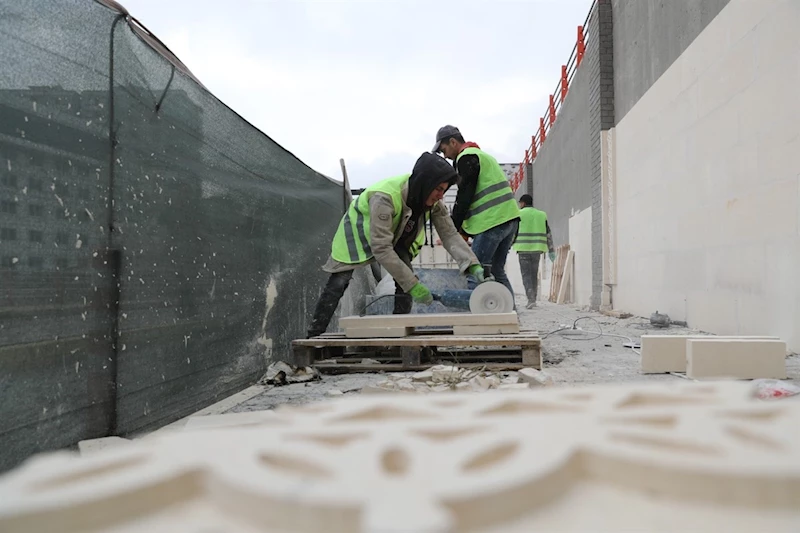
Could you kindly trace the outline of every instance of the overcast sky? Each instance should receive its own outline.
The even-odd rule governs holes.
[[[155,0],[120,0],[130,13],[157,35],[216,96],[315,170],[340,180],[339,158],[345,158],[352,186],[365,186],[387,177],[410,171],[418,155],[432,147],[438,127],[451,123],[501,162],[519,162],[557,84],[561,65],[567,61],[576,40],[577,28],[585,19],[592,0],[448,1],[375,1]]]

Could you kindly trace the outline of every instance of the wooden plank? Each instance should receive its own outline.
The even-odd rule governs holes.
[[[519,324],[513,324],[511,325],[500,325],[478,326],[453,326],[453,335],[487,335],[510,334],[515,334],[519,333]]]
[[[420,348],[416,347],[406,346],[401,349],[402,359],[402,367],[407,368],[418,366],[421,364],[421,357]]]
[[[557,299],[564,271],[564,266],[569,249],[569,245],[562,245],[557,247],[556,256],[556,261],[553,266],[551,278],[549,301],[556,303]]]
[[[364,346],[436,346],[440,347],[473,346],[539,346],[541,342],[540,336],[520,333],[515,335],[451,336],[444,335],[424,336],[414,336],[399,338],[372,338],[368,339],[324,338],[300,339],[293,341],[293,346],[311,346],[315,347],[334,346],[351,346],[355,345]]]
[[[567,295],[567,290],[571,281],[571,275],[574,256],[574,252],[570,250],[567,254],[564,265],[563,274],[560,283],[556,303],[561,304],[565,303]]]
[[[509,362],[522,363],[522,356],[520,347],[515,349],[509,349],[505,352],[497,352],[493,351],[484,353],[478,352],[440,352],[435,354],[432,358],[433,361],[439,361],[473,363],[483,362],[490,363]],[[383,364],[402,364],[402,356],[374,356],[369,358],[378,361]],[[343,357],[334,359],[337,364],[345,364],[347,365],[360,364],[363,358],[347,357]],[[320,364],[326,361],[320,360]]]
[[[426,370],[432,366],[431,364],[409,366],[407,367],[401,364],[392,364],[366,365],[356,364],[352,365],[327,363],[321,363],[314,366],[320,373],[329,375],[334,374],[359,373],[402,372],[415,372]],[[458,364],[459,368],[463,368],[476,370],[483,369],[487,371],[512,371],[519,370],[527,366],[520,363],[466,363]]]
[[[484,314],[462,313],[429,313],[389,315],[352,316],[340,318],[339,324],[342,329],[354,328],[383,327],[410,327],[433,326],[476,326],[518,323],[518,316],[516,312],[509,313],[490,313]]]
[[[432,328],[430,329],[414,329],[413,336],[430,336],[453,335],[453,328]],[[329,339],[336,339],[341,340],[347,338],[344,332],[335,332],[333,333],[328,333],[312,338],[316,340],[320,339],[324,340]],[[520,329],[519,334],[526,336],[538,336],[538,330],[528,330]],[[349,346],[360,349],[357,345],[358,343],[354,342]],[[297,339],[300,340],[310,340],[308,339]],[[509,334],[513,336],[517,334]]]
[[[293,356],[292,363],[294,366],[303,367],[310,366],[314,363],[315,357],[315,348],[304,345],[295,345],[294,342],[292,347],[293,351]]]
[[[540,346],[535,348],[522,348],[522,363],[527,367],[531,367],[541,371],[543,364]]]

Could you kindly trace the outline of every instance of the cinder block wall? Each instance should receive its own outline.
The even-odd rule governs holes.
[[[601,166],[600,131],[613,127],[614,118],[613,48],[612,33],[613,29],[611,0],[599,0],[590,15],[586,30],[588,41],[583,61],[573,77],[567,97],[555,123],[532,166],[529,182],[532,186],[535,206],[547,212],[556,246],[570,242],[570,235],[583,230],[583,222],[570,229],[570,217],[591,208],[592,223],[589,235],[580,234],[581,248],[575,250],[576,256],[577,276],[591,278],[590,298],[584,302],[580,297],[578,303],[599,307],[602,288]]]
[[[800,44],[794,31],[800,24],[800,3],[787,0],[731,0],[641,96],[635,73],[660,53],[653,40],[652,25],[636,30],[641,37],[631,37],[636,26],[625,18],[634,0],[615,1],[617,127],[617,190],[618,284],[613,293],[615,306],[644,316],[657,309],[700,329],[720,334],[778,335],[787,341],[791,350],[800,351],[800,330],[797,326],[800,303],[800,174],[800,101],[796,95],[800,80]],[[680,40],[680,32],[663,32],[663,39]],[[687,20],[712,15],[695,10]]]

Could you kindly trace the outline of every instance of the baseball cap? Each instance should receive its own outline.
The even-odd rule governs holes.
[[[436,137],[436,142],[431,152],[436,154],[439,150],[442,140],[456,135],[460,135],[460,131],[457,127],[450,125],[445,125],[438,130]]]

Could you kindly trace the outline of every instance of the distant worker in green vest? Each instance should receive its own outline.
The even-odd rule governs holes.
[[[321,335],[325,332],[340,300],[348,286],[356,268],[377,261],[395,281],[395,295],[408,294],[412,297],[395,297],[394,314],[410,313],[413,302],[430,305],[433,300],[431,292],[416,276],[410,262],[424,243],[424,228],[426,220],[431,220],[445,248],[457,263],[461,273],[475,277],[481,283],[484,279],[484,272],[478,259],[457,231],[442,200],[446,192],[458,179],[456,171],[440,157],[426,152],[416,162],[412,172],[381,181],[369,187],[353,200],[341,221],[332,243],[330,257],[322,269],[330,275],[316,306],[308,332],[308,338]]]
[[[451,125],[446,125],[438,130],[432,153],[442,153],[444,157],[451,160],[460,177],[457,196],[452,216],[455,227],[465,238],[473,236],[472,250],[484,266],[490,265],[490,274],[499,282],[506,286],[513,296],[514,292],[504,269],[508,253],[518,230],[520,213],[512,189],[504,172],[495,158],[480,149],[476,143],[465,141],[459,129]],[[468,288],[474,289],[478,281],[468,277]]]
[[[525,193],[520,199],[519,203],[521,220],[519,231],[513,246],[518,255],[521,273],[528,302],[526,307],[530,309],[536,307],[536,303],[538,288],[538,275],[540,258],[543,253],[549,252],[550,261],[555,262],[555,254],[552,236],[546,213],[533,207],[533,199],[531,195]]]

